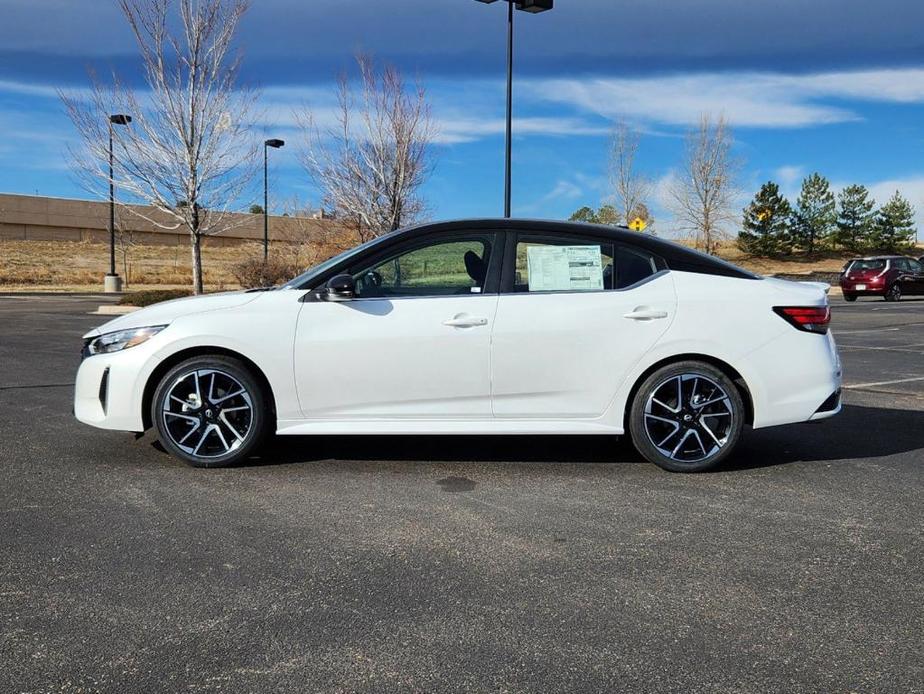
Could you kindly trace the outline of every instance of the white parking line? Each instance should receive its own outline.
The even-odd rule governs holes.
[[[893,327],[891,328],[870,329],[850,330],[832,330],[832,334],[837,335],[851,334],[864,333],[868,333],[872,332],[876,333],[898,331],[902,329],[897,327]]]
[[[854,345],[839,343],[838,345],[838,349],[847,349],[878,351],[887,351],[908,353],[915,354],[924,354],[923,350],[899,347],[877,346]]]
[[[857,384],[844,385],[843,388],[850,389],[856,389],[880,386],[919,381],[924,381],[924,376],[916,377],[876,382],[872,382]]]

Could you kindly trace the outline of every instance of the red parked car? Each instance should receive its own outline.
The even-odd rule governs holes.
[[[840,276],[840,284],[845,301],[855,301],[859,295],[881,296],[887,301],[899,301],[903,295],[924,295],[924,262],[903,256],[876,256],[872,257],[852,259],[845,267]]]

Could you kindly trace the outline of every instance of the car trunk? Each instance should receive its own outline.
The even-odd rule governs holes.
[[[871,280],[884,272],[886,268],[885,261],[877,264],[873,263],[855,263],[850,266],[846,273],[847,279],[851,281],[864,281]]]

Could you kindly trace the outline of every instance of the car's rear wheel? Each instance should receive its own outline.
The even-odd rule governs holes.
[[[854,302],[858,299],[856,294],[850,294],[844,293],[843,296],[844,300],[848,302]]]
[[[900,285],[896,282],[890,286],[887,290],[885,294],[885,301],[900,301],[902,296],[902,291]]]
[[[165,374],[157,386],[152,403],[152,417],[160,442],[168,452],[196,467],[219,467],[239,463],[253,453],[262,440],[268,420],[265,397],[260,385],[248,368],[239,360],[221,355],[207,355],[184,360]]]
[[[717,465],[730,454],[739,440],[745,417],[744,404],[737,387],[722,371],[707,363],[696,361],[683,361],[663,367],[647,377],[638,390],[631,407],[629,425],[633,443],[646,459],[669,471],[680,472],[695,472],[709,469]]]

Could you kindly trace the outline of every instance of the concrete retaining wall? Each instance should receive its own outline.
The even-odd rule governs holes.
[[[0,239],[56,241],[87,241],[108,242],[109,205],[105,202],[9,194],[0,194]],[[132,242],[165,245],[188,244],[188,234],[184,229],[172,230],[161,229],[124,208],[116,207],[116,226],[130,235]],[[333,220],[271,216],[269,220],[269,233],[271,240],[292,240],[297,237],[303,238],[332,229],[337,224]],[[233,228],[208,238],[209,245],[224,245],[263,240],[263,215],[233,214]],[[136,208],[149,218],[164,219],[163,215],[151,209],[140,206]]]

